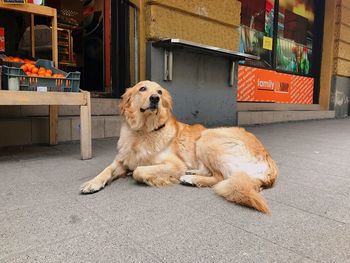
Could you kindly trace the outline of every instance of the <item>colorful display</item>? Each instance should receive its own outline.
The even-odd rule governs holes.
[[[305,75],[309,75],[311,72],[312,63],[311,62],[313,38],[314,8],[314,0],[279,0],[278,26],[276,56],[276,68],[282,70]]]
[[[240,48],[241,52],[250,54],[260,56],[261,58],[268,67],[272,67],[273,28],[274,12],[274,0],[260,1],[262,0],[251,0],[249,1],[241,1],[242,5],[241,20],[241,35]]]
[[[241,18],[241,39],[240,48],[242,52],[255,55],[260,56],[261,61],[245,62],[239,68],[238,101],[250,101],[267,102],[313,104],[314,79],[308,76],[312,76],[312,51],[313,45],[315,12],[314,11],[314,0],[279,0],[278,8],[276,7],[275,0],[241,0],[242,5]],[[278,23],[274,23],[275,18],[275,14],[278,15]],[[250,68],[244,66],[253,66],[265,69]],[[285,72],[299,75],[284,74],[280,72]]]
[[[246,102],[270,102],[281,103],[304,104],[313,104],[313,97],[314,79],[309,77],[308,77],[276,72],[277,71],[256,68],[243,66],[239,66],[238,73],[238,78],[237,101]]]
[[[259,65],[265,68],[273,68],[273,53],[275,56],[275,69],[306,75],[311,75],[312,63],[311,59],[312,55],[314,14],[314,0],[279,0],[276,48],[273,49],[275,1],[271,0],[262,1],[260,0],[241,0],[242,5],[241,20],[241,36],[240,49],[242,52],[259,56],[264,63]]]

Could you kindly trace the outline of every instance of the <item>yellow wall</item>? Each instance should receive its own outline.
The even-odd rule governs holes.
[[[336,75],[350,77],[350,0],[337,0],[336,13],[335,36],[334,41],[335,45],[334,50],[334,64],[333,73]]]
[[[205,0],[192,1],[184,0],[146,0],[145,19],[146,17],[146,36],[148,40],[157,40],[165,38],[179,38],[195,42],[237,51],[239,48],[239,31],[241,3],[237,0],[223,0],[219,1]]]

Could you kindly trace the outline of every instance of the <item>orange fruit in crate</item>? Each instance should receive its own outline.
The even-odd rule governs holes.
[[[25,73],[28,69],[28,68],[27,64],[25,64],[20,67]]]
[[[45,77],[52,77],[52,73],[51,75],[50,73],[46,71],[44,74]]]
[[[37,74],[39,70],[38,68],[34,66],[31,70],[31,72]]]
[[[45,75],[46,71],[44,70],[40,70],[39,68],[38,74],[41,75]]]
[[[32,73],[28,71],[27,70],[26,75],[31,76],[32,76]]]
[[[47,68],[46,73],[47,73],[51,75],[52,75],[52,70],[48,69]]]
[[[30,73],[35,66],[32,64],[28,64],[28,71],[30,71]]]
[[[32,73],[32,76],[38,76],[38,74],[36,73]]]
[[[45,77],[45,73],[43,72],[38,72],[38,76],[43,77]]]
[[[21,62],[21,59],[18,57],[16,57],[11,61],[16,62]]]

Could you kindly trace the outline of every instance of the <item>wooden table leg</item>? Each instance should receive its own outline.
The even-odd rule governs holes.
[[[49,108],[49,144],[52,145],[57,145],[58,143],[57,135],[58,119],[58,106],[56,105],[50,105]]]
[[[91,112],[90,93],[86,91],[85,96],[86,94],[87,105],[85,106],[81,106],[80,109],[80,134],[81,154],[81,158],[84,160],[93,158],[92,157],[92,148],[91,127]]]

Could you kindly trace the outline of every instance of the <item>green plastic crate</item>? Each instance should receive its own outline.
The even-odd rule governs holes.
[[[43,60],[39,59],[35,64],[37,68],[44,67],[47,69],[51,69],[54,74],[62,74],[66,77],[62,78],[53,78],[34,76],[30,76],[26,75],[22,69],[14,67],[10,67],[3,65],[3,89],[8,89],[8,80],[11,78],[19,78],[19,90],[30,91],[38,91],[39,86],[39,91],[58,92],[79,92],[80,80],[80,72],[71,72],[67,73],[61,70],[57,69],[53,67],[53,62],[48,60]]]

